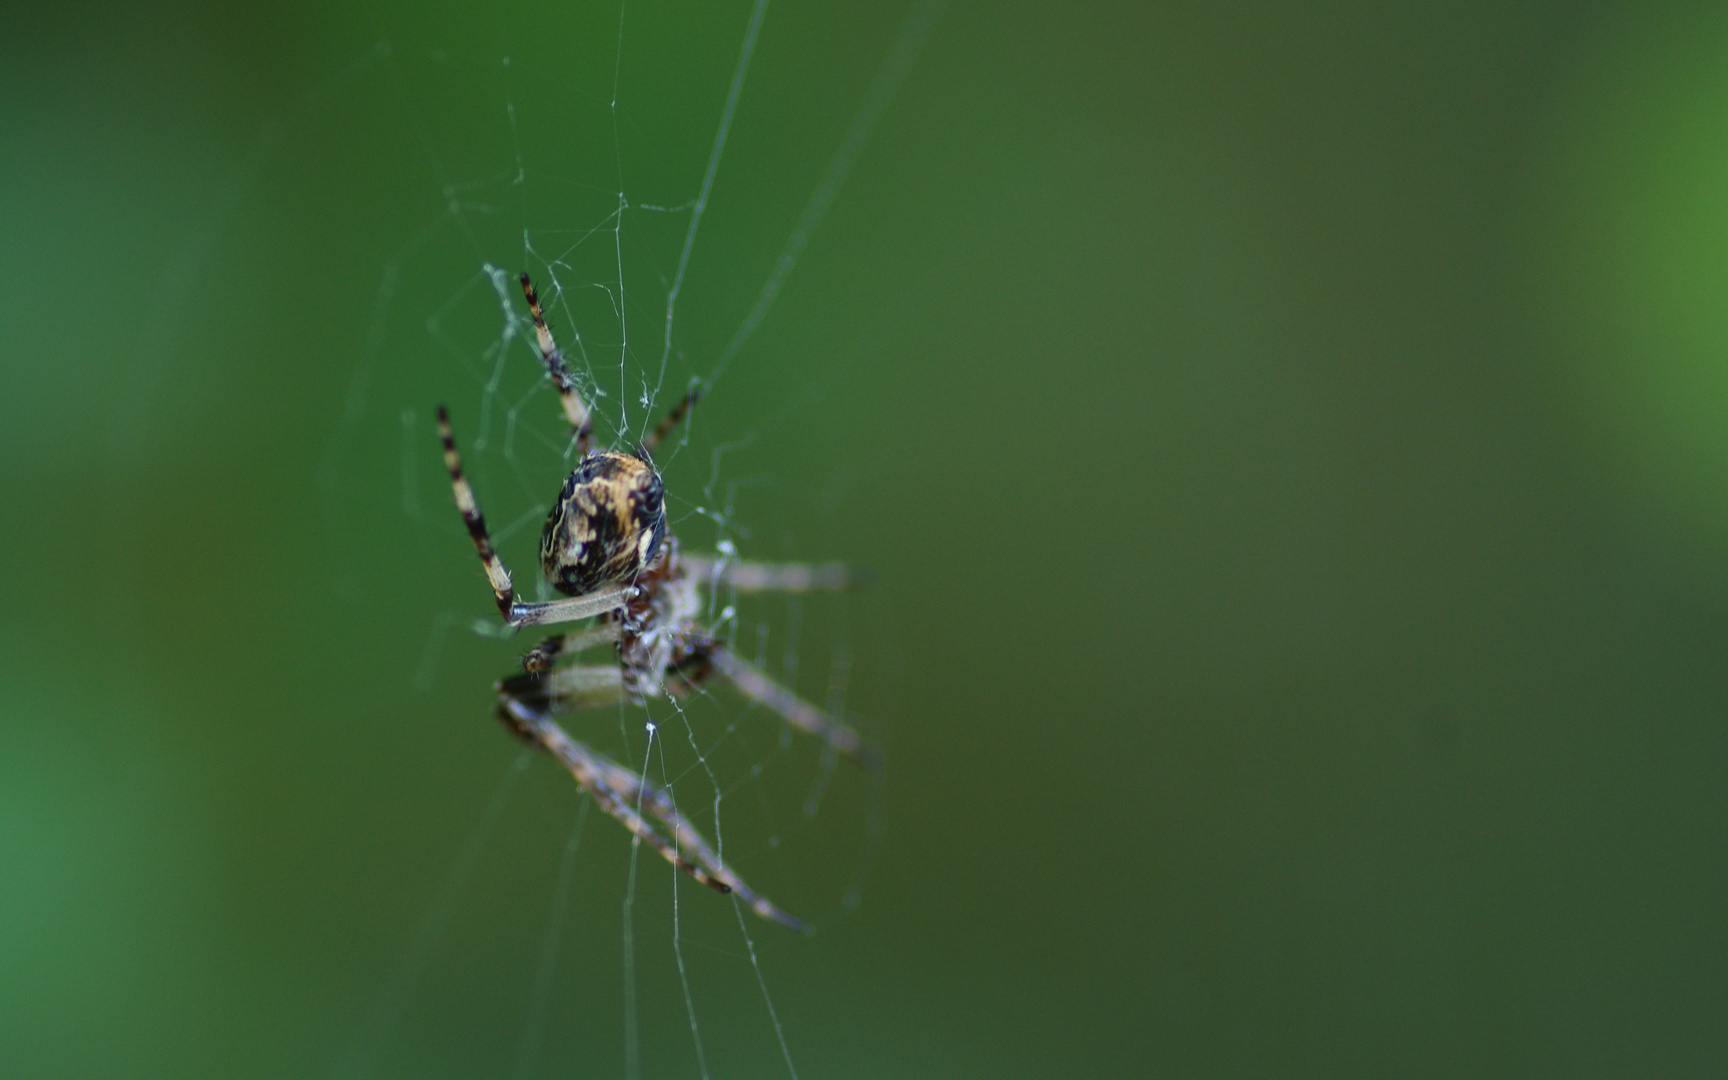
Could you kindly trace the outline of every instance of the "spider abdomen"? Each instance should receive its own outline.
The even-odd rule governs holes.
[[[599,450],[585,457],[568,477],[548,517],[541,540],[541,567],[548,582],[560,592],[572,596],[587,594],[607,584],[629,581],[654,564],[664,539],[666,527],[661,479],[649,463],[629,454]]]

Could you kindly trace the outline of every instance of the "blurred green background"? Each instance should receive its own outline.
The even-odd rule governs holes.
[[[1718,5],[951,4],[766,319],[719,381],[667,472],[682,532],[711,544],[718,511],[746,556],[845,559],[877,571],[872,592],[747,610],[738,639],[818,701],[845,669],[847,705],[891,753],[878,786],[842,770],[814,819],[796,809],[825,775],[815,755],[717,691],[691,723],[737,726],[686,798],[714,798],[745,874],[820,926],[808,939],[735,918],[730,903],[684,884],[677,892],[684,984],[674,968],[671,871],[644,857],[631,906],[624,830],[592,813],[568,862],[577,793],[488,719],[489,685],[524,647],[467,633],[490,606],[439,475],[427,417],[450,400],[486,503],[526,579],[535,507],[559,481],[555,417],[518,342],[497,392],[486,391],[502,320],[482,265],[533,269],[564,284],[561,330],[584,329],[617,409],[655,372],[688,210],[701,181],[750,5],[627,4],[579,6],[69,5],[7,12],[0,27],[1,433],[8,465],[0,566],[0,1071],[9,1076],[624,1075],[635,1023],[641,1076],[787,1074],[749,956],[753,946],[797,1076],[1721,1076],[1728,1065],[1724,817],[1728,772],[1728,14]],[[904,7],[771,4],[679,301],[666,386],[708,373],[753,303],[902,25]],[[628,302],[597,288],[622,250]],[[635,991],[624,990],[625,912],[634,935]]]

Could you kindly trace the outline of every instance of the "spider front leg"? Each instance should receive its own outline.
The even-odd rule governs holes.
[[[700,394],[698,389],[692,388],[673,408],[668,414],[642,441],[641,448],[644,454],[651,454],[674,428],[679,424],[699,399]]]
[[[537,343],[542,361],[559,394],[563,409],[574,433],[577,457],[585,457],[593,446],[591,415],[581,395],[544,318],[543,310],[529,273],[523,272],[519,279],[535,326]]]
[[[482,513],[471,486],[465,476],[446,408],[440,404],[436,413],[437,427],[457,506],[485,570],[498,607],[507,624],[514,628],[572,622],[619,608],[636,593],[632,585],[612,585],[581,596],[543,603],[523,603],[518,600],[510,573],[495,551]]]
[[[436,420],[446,466],[451,479],[456,504],[483,565],[502,615],[509,621],[515,601],[512,577],[493,547],[486,524],[471,487],[465,476],[446,408],[441,404],[437,409]]]

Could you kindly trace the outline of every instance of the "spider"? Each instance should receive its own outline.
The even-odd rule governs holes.
[[[465,477],[446,408],[438,406],[437,427],[456,502],[508,628],[592,622],[545,639],[523,658],[523,670],[496,682],[496,716],[512,734],[555,758],[598,805],[673,865],[707,887],[734,894],[761,917],[798,929],[804,924],[752,890],[678,809],[667,789],[572,738],[552,718],[555,714],[692,694],[717,674],[747,698],[870,769],[880,768],[880,757],[853,728],[804,701],[710,635],[697,616],[706,608],[701,589],[727,586],[739,592],[836,590],[852,585],[854,576],[843,565],[767,564],[682,553],[667,525],[661,479],[651,454],[697,402],[697,391],[688,392],[633,453],[595,448],[590,414],[554,341],[530,276],[519,277],[536,332],[539,355],[572,428],[577,461],[550,510],[540,541],[541,573],[564,598],[535,604],[518,599],[510,574],[495,550],[472,488]],[[559,663],[566,658],[607,647],[614,655],[608,663]]]

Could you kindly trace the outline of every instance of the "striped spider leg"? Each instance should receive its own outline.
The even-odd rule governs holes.
[[[636,453],[594,449],[590,414],[550,332],[530,278],[520,278],[535,327],[541,361],[558,392],[579,458],[548,515],[540,545],[542,574],[563,599],[540,603],[523,603],[492,544],[481,510],[464,473],[446,408],[437,409],[438,430],[455,500],[508,627],[595,622],[546,639],[523,658],[523,670],[496,683],[498,718],[510,731],[557,759],[596,803],[675,867],[718,891],[733,893],[760,916],[796,929],[803,924],[752,890],[677,808],[669,790],[570,737],[553,719],[553,715],[695,693],[715,674],[744,696],[869,769],[879,768],[881,758],[849,725],[802,700],[708,634],[700,619],[706,607],[701,589],[725,587],[741,592],[834,590],[856,584],[844,566],[746,563],[722,557],[682,556],[667,526],[662,483],[650,456],[697,400],[690,391],[642,441]],[[605,646],[613,655],[606,664],[561,663],[561,659]]]

